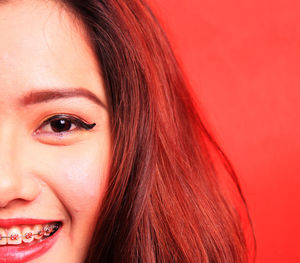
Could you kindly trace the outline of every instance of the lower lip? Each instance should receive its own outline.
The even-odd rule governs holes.
[[[56,241],[58,237],[58,235],[62,227],[60,227],[53,235],[38,243],[37,243],[30,245],[30,243],[26,244],[23,243],[19,245],[9,245],[1,246],[0,244],[0,263],[21,263],[29,261],[34,259],[42,255],[48,251],[54,244]]]

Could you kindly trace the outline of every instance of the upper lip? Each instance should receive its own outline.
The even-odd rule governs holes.
[[[8,228],[12,226],[23,225],[31,225],[44,224],[56,222],[59,222],[59,220],[43,219],[25,218],[11,218],[7,219],[0,219],[0,227],[4,228]]]

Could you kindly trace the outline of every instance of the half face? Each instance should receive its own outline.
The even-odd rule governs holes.
[[[10,1],[0,5],[0,178],[0,262],[73,262],[83,262],[90,240],[106,185],[111,155],[111,138],[105,92],[98,63],[91,49],[85,32],[79,21],[66,10],[51,1]]]

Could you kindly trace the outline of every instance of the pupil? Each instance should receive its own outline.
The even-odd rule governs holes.
[[[55,120],[51,121],[50,125],[51,125],[52,130],[55,132],[59,132],[68,131],[71,127],[71,122],[67,120],[63,119],[58,119],[60,120]]]

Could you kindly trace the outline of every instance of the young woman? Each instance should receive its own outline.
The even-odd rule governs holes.
[[[239,205],[243,199],[234,173],[229,163],[203,125],[189,93],[183,76],[162,30],[146,3],[141,0],[63,0],[59,1],[13,0],[0,0],[0,121],[0,257],[0,262],[68,262],[72,263],[119,262],[202,262],[242,263],[249,261],[245,235],[241,220],[242,210]],[[217,159],[210,157],[213,149],[217,153],[230,174],[231,185],[225,172],[218,174]],[[235,190],[228,190],[234,184]]]

